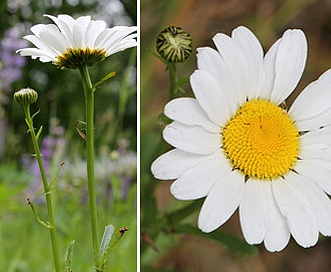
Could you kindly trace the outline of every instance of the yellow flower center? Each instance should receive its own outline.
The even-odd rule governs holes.
[[[246,176],[266,180],[272,179],[283,175],[292,169],[297,160],[299,149],[299,134],[293,122],[284,110],[267,100],[258,99],[246,102],[236,113],[234,117],[229,121],[223,129],[222,135],[223,147],[229,160],[234,168],[242,171]]]
[[[88,49],[90,48],[79,49],[69,48],[66,52],[61,55],[57,57],[57,62],[54,64],[58,66],[62,69],[70,68],[72,69],[76,69],[82,66],[92,66],[98,62],[104,60],[106,56],[106,51],[102,49]]]

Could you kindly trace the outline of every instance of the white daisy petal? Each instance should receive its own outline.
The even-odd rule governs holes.
[[[215,124],[211,122],[207,115],[204,111],[199,104],[196,99],[192,98],[178,98],[168,102],[164,109],[164,114],[171,119],[182,123],[188,125],[196,125],[201,126],[205,129],[212,132],[220,132],[220,127]]]
[[[28,48],[24,49],[21,49],[16,52],[19,52],[21,56],[31,56],[32,60],[33,59],[39,58],[41,62],[46,62],[55,61],[53,60],[55,59],[50,56],[45,54],[45,52],[40,50],[41,49],[33,48]]]
[[[331,169],[328,163],[326,166],[324,161],[318,160],[310,160],[304,159],[306,160],[298,160],[297,163],[294,168],[296,172],[305,177],[317,185],[324,191],[328,194],[331,195],[331,184],[330,180],[331,174]],[[325,165],[323,168],[323,164]]]
[[[331,162],[326,160],[314,159],[310,159],[312,160],[303,160],[301,161],[305,163],[307,162],[313,165],[318,166],[324,169],[329,170],[331,169]],[[299,163],[299,160],[298,161]]]
[[[125,49],[137,46],[138,43],[137,42],[133,37],[136,37],[136,35],[130,35],[127,37],[132,36],[132,38],[128,39],[126,38],[121,41],[117,44],[113,45],[112,47],[108,47],[107,52],[107,56],[110,55],[114,54],[121,51],[125,50]]]
[[[304,161],[314,159],[322,160],[331,161],[331,147],[323,144],[315,144],[313,145],[303,146],[301,147],[300,158],[301,159]]]
[[[331,108],[331,94],[330,90],[331,78],[331,69],[321,75],[318,80],[314,81],[305,88],[296,99],[290,109],[289,113],[294,116],[296,121],[304,120],[305,119],[309,119],[313,117],[321,114]],[[316,95],[317,92],[320,95]],[[321,96],[324,99],[320,99]]]
[[[106,44],[108,40],[112,40],[116,33],[116,30],[113,28],[109,28],[111,29],[106,29],[101,32],[97,37],[95,41],[94,47],[95,46],[97,48],[106,48]]]
[[[151,171],[156,178],[163,180],[175,179],[191,168],[195,167],[197,165],[206,161],[218,159],[224,157],[223,153],[219,150],[211,154],[207,155],[202,155],[189,153],[178,149],[174,149],[157,158],[153,163],[151,167]]]
[[[29,36],[25,36],[24,38],[32,43],[38,48],[46,54],[50,56],[52,56],[53,59],[56,60],[56,57],[59,53],[59,51],[58,51],[44,43],[39,37],[32,35],[27,35]]]
[[[331,132],[331,126],[330,126],[312,131],[310,131],[306,133],[300,137],[301,146],[305,147],[311,145],[321,144],[325,146],[331,146],[331,136],[330,138]]]
[[[96,39],[101,32],[106,28],[106,23],[102,21],[91,21],[88,25],[86,29],[85,38],[85,43],[86,47],[91,48],[93,48],[95,43]]]
[[[210,154],[216,151],[220,148],[221,144],[220,135],[217,133],[212,133],[205,130],[201,127],[195,126],[189,126],[179,123],[175,121],[169,125],[167,125],[163,131],[163,138],[171,145],[184,151],[193,153],[198,154]]]
[[[58,15],[58,18],[62,21],[68,26],[71,31],[71,33],[73,32],[73,28],[76,21],[75,19],[74,19],[70,16],[66,14],[62,14]]]
[[[40,37],[39,32],[40,34],[40,31],[44,29],[47,25],[43,24],[39,24],[32,26],[30,29],[32,33],[38,37]]]
[[[268,206],[267,207],[267,214],[265,220],[265,231],[264,244],[267,250],[271,252],[280,251],[284,249],[288,243],[290,238],[290,232],[286,222],[286,218],[281,214],[273,195],[271,186],[271,182],[266,182],[265,191],[266,194],[265,197],[267,201],[264,205]]]
[[[86,31],[88,26],[91,21],[91,17],[89,16],[81,16],[83,17],[79,17],[75,22],[73,28],[73,37],[75,45],[78,48],[85,48],[86,46],[85,41],[85,37]]]
[[[65,37],[59,30],[55,25],[47,25],[46,27],[41,30],[39,34],[41,39],[45,44],[49,44],[56,50],[60,52],[65,52],[70,46],[66,38]]]
[[[227,105],[228,102],[225,95],[223,94],[217,81],[205,71],[197,70],[191,75],[190,79],[191,85],[196,98],[201,107],[202,107],[212,121],[216,124],[220,126],[224,126],[230,117],[230,113],[229,109]]]
[[[241,202],[240,201],[239,212],[240,221],[245,240],[250,244],[258,244],[262,242],[264,238],[265,234],[265,219],[267,215],[267,206],[264,204],[268,202],[267,201],[266,188],[265,187],[269,185],[264,181],[259,180],[247,179],[249,180],[245,183]]]
[[[316,130],[322,127],[331,125],[331,108],[326,111],[320,114],[308,119],[304,119],[299,121],[296,121],[295,123],[298,128],[298,131],[302,131],[304,132],[314,130]]]
[[[237,82],[239,90],[241,90],[239,103],[242,104],[245,100],[248,94],[249,86],[249,69],[247,61],[245,56],[243,52],[236,42],[228,36],[224,34],[219,33],[214,36],[213,40],[225,63],[228,68]]]
[[[331,110],[331,94],[330,90],[331,78],[331,69],[320,76],[320,78],[307,86],[300,94],[294,102],[289,111],[289,114],[291,114],[296,122],[301,121],[301,125],[304,126],[311,122],[319,123],[320,118],[323,117],[323,114]],[[323,99],[320,98],[323,97]]]
[[[236,171],[233,171],[224,176],[217,181],[208,194],[199,214],[198,225],[200,229],[204,232],[210,232],[214,230],[226,222],[235,211],[237,208],[241,200],[244,184],[244,178],[241,174]]]
[[[300,30],[287,30],[281,39],[277,52],[277,56],[275,62],[275,77],[274,86],[271,95],[271,99],[274,103],[279,104],[284,101],[297,85],[301,77],[306,63],[307,53],[307,42],[304,33]]]
[[[249,71],[248,69],[249,75],[249,80],[248,99],[257,99],[262,90],[264,82],[265,76],[263,62],[263,57],[264,55],[262,47],[260,43],[254,34],[246,27],[241,26],[233,30],[232,35],[233,40],[237,43],[244,53],[248,65]]]
[[[96,38],[95,45],[96,48],[100,47],[104,47],[107,51],[113,51],[116,46],[119,43],[127,36],[132,33],[136,31],[138,29],[135,27],[112,27],[114,28],[106,29],[100,33],[98,37]]]
[[[217,181],[218,180],[231,171],[231,167],[227,160],[219,158],[215,160],[210,160],[201,163],[192,168],[187,171],[182,175],[171,185],[170,190],[174,197],[181,200],[189,200],[198,199],[206,196]]]
[[[263,87],[259,96],[261,98],[263,98],[269,100],[271,99],[271,94],[274,86],[275,78],[275,64],[277,56],[277,53],[281,38],[278,41],[274,43],[266,54],[264,60],[264,64],[265,78]]]
[[[217,80],[219,84],[220,88],[224,93],[228,102],[229,109],[231,114],[235,113],[239,105],[240,95],[240,90],[238,85],[230,70],[227,67],[219,52],[213,49],[208,47],[202,48],[197,48],[198,53],[197,57],[199,70],[202,70],[207,72]]]
[[[292,235],[298,244],[304,247],[308,247],[312,246],[316,244],[318,239],[318,228],[315,216],[307,199],[294,187],[287,181],[291,179],[291,176],[286,176],[285,180],[281,179],[272,181],[272,188],[275,199],[278,205],[281,212],[286,218],[288,226]]]
[[[312,210],[315,215],[317,222],[318,228],[323,235],[331,235],[331,201],[323,191],[318,187],[312,183],[308,180],[294,173],[289,172],[288,176],[287,181],[288,182],[305,196],[309,203]]]
[[[73,39],[72,28],[74,23],[74,19],[69,16],[64,16],[61,20],[61,18],[60,14],[58,18],[54,16],[50,15],[43,15],[54,21],[54,22],[58,27],[62,34],[63,33],[67,39],[69,43],[70,47],[75,47],[75,44]]]

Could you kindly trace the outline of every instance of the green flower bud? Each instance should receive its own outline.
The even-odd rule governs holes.
[[[156,43],[156,47],[157,51],[160,55],[163,58],[167,61],[173,63],[177,63],[185,61],[192,53],[192,39],[190,35],[181,28],[179,27],[169,26],[171,27],[166,28],[162,31],[160,33],[157,37]]]
[[[16,92],[14,94],[14,98],[17,103],[24,105],[29,105],[36,102],[38,98],[38,93],[34,90],[30,88],[23,88]]]

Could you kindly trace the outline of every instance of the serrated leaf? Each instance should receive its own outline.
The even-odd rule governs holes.
[[[107,225],[105,228],[102,239],[100,247],[101,256],[104,257],[104,256],[107,252],[109,244],[110,241],[113,235],[115,228],[113,225]]]
[[[74,239],[72,242],[70,242],[67,252],[66,260],[67,268],[70,272],[72,270],[69,270],[72,262],[72,256],[73,248],[75,241]]]
[[[239,255],[253,255],[257,253],[257,248],[253,246],[248,244],[243,240],[230,234],[219,231],[216,231],[208,234],[204,233],[197,228],[194,227],[190,225],[182,225],[182,226],[177,227],[176,232],[182,233],[191,234],[198,236],[215,240],[223,244],[224,247],[233,252],[234,252]]]

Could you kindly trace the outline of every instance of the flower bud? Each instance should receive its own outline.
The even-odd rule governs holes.
[[[156,48],[161,57],[167,61],[173,63],[177,63],[185,61],[192,53],[192,39],[190,35],[181,28],[179,27],[169,26],[171,27],[166,28],[162,31],[160,33],[157,37],[156,44]]]
[[[14,98],[17,103],[24,105],[29,105],[36,102],[38,98],[38,93],[34,90],[30,88],[23,88],[16,92],[14,94]]]

